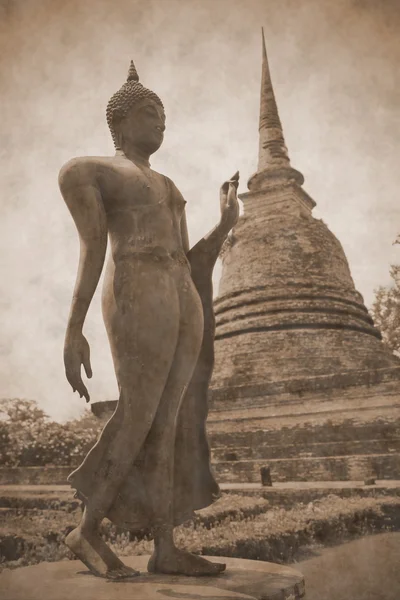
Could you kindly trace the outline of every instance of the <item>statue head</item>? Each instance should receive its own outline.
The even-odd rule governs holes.
[[[131,61],[127,81],[111,98],[108,103],[106,113],[107,121],[116,149],[123,149],[128,145],[137,147],[149,155],[155,152],[162,144],[165,125],[165,116],[163,104],[158,96],[152,91],[146,88],[141,84],[133,61]]]

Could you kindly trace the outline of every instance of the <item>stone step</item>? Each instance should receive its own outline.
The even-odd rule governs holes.
[[[236,495],[262,497],[268,501],[270,506],[276,506],[289,509],[298,504],[306,504],[333,495],[343,498],[361,498],[387,496],[400,497],[400,481],[376,480],[374,485],[366,485],[361,481],[343,482],[339,481],[311,482],[274,482],[272,486],[263,486],[259,483],[238,484],[230,483],[220,483],[221,492]]]
[[[230,446],[212,447],[212,461],[226,461],[252,459],[274,459],[316,457],[343,456],[363,454],[385,454],[400,453],[400,437],[398,438],[392,438],[369,440],[359,440],[355,439],[350,441],[322,442],[314,443],[313,439],[302,443],[279,445],[273,445],[269,443],[264,443],[256,445],[246,445],[240,446],[236,444]]]
[[[284,426],[278,429],[258,427],[252,431],[244,431],[230,422],[222,423],[222,431],[215,431],[211,423],[208,427],[208,434],[212,448],[227,447],[231,448],[245,446],[255,448],[264,444],[271,446],[305,445],[319,443],[364,441],[368,443],[372,440],[400,440],[400,419],[387,420],[382,418],[367,422],[358,423],[353,419],[343,420],[337,423],[327,420],[322,423],[304,422],[300,425],[290,427]]]
[[[218,481],[224,483],[260,483],[260,469],[266,466],[270,467],[272,480],[277,482],[290,481],[331,481],[362,480],[372,475],[379,479],[400,479],[400,455],[372,454],[368,455],[336,456],[312,458],[282,459],[227,461],[219,461],[213,462],[213,468]]]

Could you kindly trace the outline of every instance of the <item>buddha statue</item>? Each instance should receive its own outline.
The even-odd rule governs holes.
[[[148,565],[149,572],[190,575],[218,575],[226,567],[180,549],[174,544],[173,528],[191,518],[195,511],[209,505],[218,497],[219,489],[211,473],[209,450],[205,429],[208,387],[213,365],[214,316],[212,306],[212,271],[223,243],[237,221],[239,212],[237,198],[238,172],[220,188],[221,220],[213,230],[190,249],[185,214],[186,203],[176,186],[169,178],[151,169],[148,158],[161,147],[165,129],[165,109],[157,95],[142,85],[132,61],[127,81],[108,103],[107,120],[116,149],[115,157],[76,157],[62,167],[59,177],[60,190],[75,223],[80,238],[80,258],[65,339],[64,358],[66,377],[72,388],[89,402],[90,396],[81,374],[82,366],[88,378],[92,377],[89,345],[83,333],[84,321],[106,260],[107,243],[110,247],[105,274],[102,298],[102,311],[111,349],[119,391],[119,399],[98,440],[79,467],[68,478],[84,506],[81,523],[66,537],[66,544],[94,575],[116,580],[137,575],[136,571],[124,565],[101,538],[99,528],[104,517],[131,531],[150,529],[154,540],[154,550]]]

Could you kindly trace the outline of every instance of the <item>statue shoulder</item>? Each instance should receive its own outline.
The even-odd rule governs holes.
[[[71,188],[96,184],[97,172],[97,160],[91,157],[76,157],[78,158],[73,158],[63,165],[60,170],[58,180],[61,191],[65,191]]]
[[[168,187],[173,196],[185,204],[186,204],[186,202],[182,194],[178,188],[172,180],[168,177],[164,175],[164,177],[166,181]]]

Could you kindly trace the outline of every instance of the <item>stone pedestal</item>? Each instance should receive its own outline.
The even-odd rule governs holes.
[[[113,582],[92,576],[79,561],[65,561],[53,563],[43,563],[34,566],[4,571],[0,576],[0,597],[9,600],[169,600],[173,599],[190,600],[296,600],[304,597],[305,589],[303,577],[301,573],[289,567],[266,562],[216,557],[207,557],[211,560],[227,562],[227,571],[220,576],[195,578],[190,577],[159,575],[151,575],[146,572],[148,556],[124,558],[126,564],[142,572],[141,576],[119,582]]]

